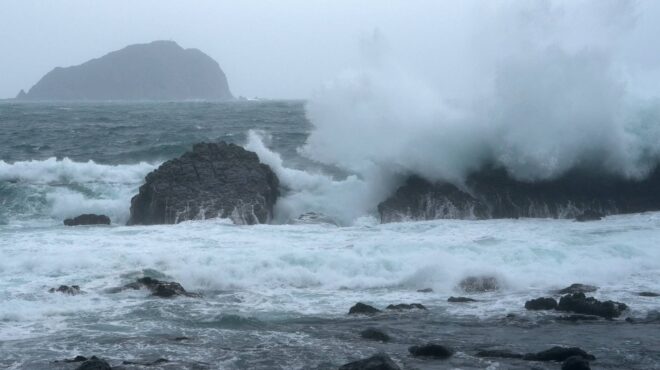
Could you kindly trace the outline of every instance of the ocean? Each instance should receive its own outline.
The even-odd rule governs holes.
[[[600,221],[583,223],[562,219],[440,220],[380,224],[375,208],[385,190],[372,192],[363,186],[363,174],[310,158],[305,146],[314,128],[303,101],[241,101],[222,103],[0,103],[0,369],[75,369],[78,364],[62,362],[78,355],[97,356],[122,369],[144,369],[142,365],[163,358],[169,361],[150,365],[149,369],[335,369],[348,362],[385,351],[404,369],[560,369],[559,364],[475,357],[478,350],[507,349],[522,353],[542,351],[556,345],[579,347],[595,355],[594,369],[660,369],[660,298],[638,296],[639,291],[660,292],[660,212],[609,216]],[[245,146],[274,168],[284,188],[272,225],[239,226],[221,218],[157,226],[127,226],[130,202],[147,174],[166,160],[180,156],[196,142],[222,140]],[[524,310],[525,301],[574,283],[598,285],[595,298],[625,302],[631,309],[620,319],[575,322],[562,320],[559,313]],[[141,289],[110,293],[111,289],[145,276],[176,282],[202,297],[154,298]],[[457,353],[443,362],[409,357],[407,347],[431,341],[446,344]],[[349,308],[360,301],[381,309],[390,304],[422,303],[428,310],[388,311],[371,317],[347,315]],[[456,286],[467,276],[495,276],[501,289],[484,293],[464,293]],[[111,226],[64,227],[63,219],[84,213],[108,214]],[[362,339],[359,332],[371,326],[385,330],[393,339],[386,344]],[[302,222],[296,216],[309,211],[324,213],[331,222]],[[62,285],[79,285],[84,294],[70,296],[47,291]],[[469,296],[478,302],[457,304],[446,302],[449,296]]]

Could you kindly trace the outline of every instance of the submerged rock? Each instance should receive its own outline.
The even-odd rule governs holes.
[[[638,293],[638,296],[647,297],[660,297],[660,295],[659,293],[651,292],[642,292]]]
[[[569,315],[559,316],[556,320],[573,322],[584,321],[595,321],[601,319],[601,317],[597,316],[590,315],[572,314],[574,315]]]
[[[419,303],[413,303],[411,304],[397,304],[395,305],[391,304],[386,307],[386,309],[391,310],[410,310],[414,309],[427,310],[427,308],[421,304]]]
[[[50,288],[48,292],[53,293],[57,292],[69,295],[77,295],[83,293],[78,285],[66,286],[68,285],[62,285],[57,288]]]
[[[465,297],[456,297],[450,296],[447,301],[453,303],[460,303],[477,302],[477,300],[471,298]]]
[[[379,353],[368,358],[348,363],[340,367],[339,370],[400,370],[400,367],[393,362],[389,356],[383,353]]]
[[[123,286],[120,290],[132,289],[137,290],[145,288],[151,291],[153,296],[164,298],[168,298],[176,296],[198,297],[198,294],[187,292],[178,282],[167,282],[148,277],[138,278],[135,282]]]
[[[63,223],[66,226],[95,225],[108,225],[112,222],[109,217],[105,215],[89,214],[83,214],[73,218],[65,219]]]
[[[610,301],[602,302],[592,297],[587,297],[582,293],[576,293],[563,296],[560,300],[556,310],[563,311],[574,312],[580,314],[600,316],[609,319],[618,317],[627,309],[627,305],[618,302]]]
[[[433,289],[431,288],[423,288],[425,289],[421,289],[417,290],[417,292],[424,293],[429,293],[433,292]]]
[[[382,311],[372,306],[359,302],[352,306],[349,310],[349,315],[357,314],[372,315],[380,312]]]
[[[599,289],[598,288],[598,287],[591,285],[582,284],[576,283],[576,284],[569,285],[571,286],[556,291],[556,293],[561,294],[586,293],[589,293],[594,292]]]
[[[451,357],[453,354],[453,350],[445,346],[438,344],[433,343],[429,343],[424,345],[418,346],[413,346],[409,347],[409,351],[412,356],[419,357],[431,357],[441,359],[445,359]]]
[[[477,357],[496,358],[498,358],[522,359],[524,355],[517,353],[515,353],[509,350],[484,350],[486,351],[481,351],[476,354]]]
[[[388,334],[381,330],[376,328],[367,328],[360,333],[361,337],[365,339],[374,340],[384,342],[389,342],[391,338]]]
[[[495,291],[499,290],[500,286],[499,282],[495,277],[489,276],[470,276],[460,281],[459,286],[462,290],[468,293],[479,293],[484,292]]]
[[[93,355],[90,359],[85,361],[80,365],[75,369],[77,370],[112,370],[111,366],[104,360],[100,359]]]
[[[589,361],[584,358],[580,356],[572,356],[567,359],[563,362],[561,370],[591,370]]]
[[[557,308],[557,302],[554,298],[542,297],[540,298],[530,300],[525,303],[525,308],[528,310],[552,310]]]
[[[153,366],[165,363],[169,363],[170,361],[164,358],[159,358],[159,359],[152,361],[141,362],[137,361],[123,361],[122,364],[124,365],[128,365],[149,366]]]
[[[536,361],[552,361],[561,362],[571,357],[578,356],[585,359],[590,360],[595,360],[595,356],[592,355],[581,349],[577,347],[562,347],[556,346],[547,350],[536,353],[532,353],[524,355],[523,358],[525,360]]]
[[[236,145],[221,143],[199,143],[194,145],[192,151],[187,152],[178,158],[167,161],[157,169],[146,176],[145,184],[140,187],[139,192],[131,201],[129,225],[173,224],[188,220],[215,218],[230,218],[235,224],[256,224],[269,222],[273,216],[273,207],[279,194],[279,181],[270,167],[260,162],[256,154]]]

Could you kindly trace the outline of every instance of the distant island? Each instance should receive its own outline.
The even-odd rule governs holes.
[[[155,41],[147,44],[135,44],[76,66],[55,68],[40,79],[27,93],[22,90],[15,99],[35,101],[58,100],[101,101],[115,100],[128,101],[153,100],[158,101],[210,100],[215,101],[233,99],[224,73],[217,62],[198,49],[184,49],[173,41]]]

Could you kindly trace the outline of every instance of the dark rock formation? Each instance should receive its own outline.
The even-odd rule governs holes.
[[[157,169],[146,176],[146,183],[140,187],[139,192],[131,201],[131,215],[128,225],[145,224],[171,224],[189,220],[222,217],[227,217],[237,224],[253,224],[270,222],[273,214],[273,207],[279,194],[279,181],[269,166],[260,163],[256,154],[248,151],[237,145],[221,142],[195,144],[191,152],[187,152],[179,158],[167,161]]]
[[[390,357],[382,353],[380,353],[375,355],[368,358],[348,363],[340,367],[339,370],[400,370],[400,367],[393,362]]]
[[[85,361],[80,365],[75,369],[77,370],[112,370],[111,366],[104,360],[98,358],[94,356],[93,355],[90,359]]]
[[[612,301],[608,301],[602,302],[592,297],[587,297],[582,293],[575,293],[561,297],[556,310],[572,312],[580,314],[591,315],[603,317],[609,319],[619,317],[627,308],[626,304]]]
[[[580,356],[572,356],[565,360],[562,365],[561,370],[591,370],[589,362],[584,358]]]
[[[424,220],[454,218],[463,219],[510,218],[527,217],[558,218],[574,218],[581,216],[592,219],[595,214],[602,216],[613,214],[631,213],[660,210],[660,168],[653,171],[646,179],[639,181],[627,179],[618,176],[581,169],[575,169],[557,179],[533,182],[525,182],[513,179],[504,169],[485,169],[472,174],[467,177],[463,186],[459,187],[448,183],[432,183],[414,175],[391,196],[379,204],[378,209],[383,223],[411,220]]]
[[[556,309],[557,305],[557,301],[553,298],[545,297],[530,300],[525,303],[525,308],[528,310],[551,310]]]
[[[495,277],[487,276],[470,276],[460,281],[459,286],[462,290],[469,293],[484,292],[494,291],[499,290],[500,286],[499,282]]]
[[[350,315],[354,314],[358,314],[371,315],[381,312],[381,310],[375,308],[375,307],[359,302],[353,306],[349,309],[349,313]]]
[[[579,348],[575,347],[562,347],[556,346],[547,350],[536,353],[528,354],[524,355],[523,358],[525,360],[536,361],[553,361],[560,362],[564,361],[573,356],[578,356],[587,360],[595,360],[595,356],[594,356]]]
[[[414,309],[427,310],[426,307],[419,303],[414,303],[410,304],[397,304],[395,305],[391,304],[386,307],[386,309],[391,310],[410,310]]]
[[[431,288],[423,288],[425,289],[421,289],[417,290],[417,292],[424,293],[432,293],[433,291],[433,289]]]
[[[471,298],[465,297],[456,297],[450,296],[447,301],[453,303],[462,303],[477,302],[477,300]]]
[[[637,294],[639,295],[637,296],[648,297],[660,297],[660,294],[653,292],[641,292]]]
[[[64,225],[68,226],[91,225],[109,225],[111,222],[109,217],[105,215],[89,214],[84,214],[76,217],[64,220]]]
[[[588,209],[583,212],[575,217],[575,221],[582,222],[592,221],[596,221],[601,220],[604,215],[600,212],[595,210],[589,209]]]
[[[577,284],[573,284],[568,287],[556,291],[556,293],[561,294],[585,293],[595,292],[598,288],[598,287],[591,285],[582,284],[576,283]]]
[[[80,65],[65,68],[57,67],[47,74],[25,94],[19,94],[16,99],[25,100],[92,100],[96,101],[115,100],[142,100],[175,101],[197,99],[210,100],[214,101],[232,99],[225,75],[216,61],[197,49],[184,49],[172,41],[155,41],[150,43],[132,45]]]
[[[65,294],[70,295],[77,295],[83,293],[78,285],[66,286],[68,285],[62,285],[57,288],[58,289],[54,288],[49,289],[50,294],[51,293],[55,293],[56,292]]]
[[[409,347],[409,351],[412,356],[419,357],[431,357],[441,359],[445,359],[451,357],[453,354],[453,350],[449,348],[439,344],[429,343],[424,345],[418,346],[413,346]]]
[[[130,289],[138,290],[143,288],[151,291],[153,296],[164,298],[168,298],[176,296],[199,297],[198,294],[187,292],[178,282],[166,282],[148,277],[144,277],[113,291],[114,292]]]
[[[362,338],[372,340],[384,342],[389,342],[391,338],[388,334],[381,330],[376,328],[368,328],[364,330],[360,333],[360,334]]]
[[[481,351],[476,354],[477,357],[496,358],[497,358],[523,359],[523,355],[518,353],[515,353],[511,351],[507,350],[484,350],[486,351]]]

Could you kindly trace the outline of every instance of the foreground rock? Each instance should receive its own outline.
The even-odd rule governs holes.
[[[460,188],[450,183],[430,182],[417,176],[412,176],[387,199],[377,206],[382,222],[399,222],[408,220],[459,219],[515,218],[524,217],[559,218],[574,218],[595,219],[594,215],[605,216],[611,214],[634,213],[660,210],[660,168],[656,168],[645,180],[638,181],[600,172],[573,170],[556,179],[532,182],[524,182],[511,177],[506,170],[499,168],[486,168],[468,175]]]
[[[591,285],[581,284],[577,283],[571,285],[567,287],[556,291],[556,293],[561,294],[586,293],[589,293],[594,292],[598,290],[598,287]]]
[[[462,303],[477,302],[477,300],[471,298],[465,297],[456,297],[450,296],[447,301],[451,303]]]
[[[379,329],[375,328],[367,328],[360,333],[361,337],[365,339],[378,341],[385,342],[389,342],[391,339],[389,335],[383,331]]]
[[[582,293],[576,293],[563,296],[558,303],[557,310],[562,311],[574,312],[578,314],[599,316],[609,319],[618,317],[627,309],[627,305],[618,302],[610,301],[602,302],[592,297],[587,297]]]
[[[178,282],[167,282],[148,277],[143,277],[120,288],[113,289],[109,292],[114,293],[122,290],[133,289],[133,290],[146,289],[150,290],[153,296],[164,298],[168,298],[177,296],[198,297],[200,296],[198,294],[187,292]]]
[[[536,353],[523,355],[523,360],[536,361],[549,361],[562,362],[566,360],[571,357],[577,356],[583,358],[587,360],[595,360],[595,356],[592,355],[581,349],[577,347],[562,347],[556,346],[547,350]]]
[[[397,304],[395,305],[391,304],[386,307],[386,309],[391,310],[413,310],[411,309],[427,310],[427,308],[421,304],[419,303],[413,303],[411,304]]]
[[[565,360],[562,365],[562,370],[591,370],[590,364],[587,360],[580,356],[573,356]]]
[[[112,222],[109,217],[105,215],[89,214],[84,214],[73,218],[65,219],[63,223],[66,226],[97,225],[108,225]]]
[[[372,315],[380,312],[382,311],[372,306],[359,302],[353,306],[349,309],[349,315],[361,314],[366,315]]]
[[[65,68],[57,67],[47,74],[26,93],[22,91],[16,99],[23,100],[128,100],[132,101],[139,100],[176,101],[196,99],[213,100],[226,100],[232,98],[225,75],[216,61],[198,49],[184,49],[172,41],[155,41],[150,43],[132,45],[79,65]]]
[[[167,161],[156,170],[147,175],[145,184],[140,187],[139,192],[131,201],[129,225],[172,224],[188,220],[215,218],[230,218],[235,224],[249,224],[268,223],[272,218],[274,205],[279,194],[279,181],[271,168],[260,162],[256,154],[236,145],[221,142],[195,144],[192,151],[186,153],[179,158]]]
[[[111,366],[104,360],[98,358],[94,356],[93,355],[90,359],[85,361],[80,365],[75,369],[77,370],[112,370]]]
[[[339,368],[341,370],[400,370],[400,367],[393,362],[390,357],[382,353],[380,353],[375,355],[368,358],[348,363],[344,365]]]
[[[409,351],[412,356],[419,357],[430,357],[440,359],[445,359],[451,357],[453,354],[453,350],[449,348],[439,344],[431,343],[419,346],[415,346],[409,347]]]
[[[495,277],[487,276],[471,276],[464,279],[459,283],[459,287],[464,291],[468,293],[481,293],[486,292],[495,291],[499,290],[500,286],[499,281]]]
[[[78,285],[66,286],[68,285],[62,285],[57,288],[58,289],[54,288],[49,289],[50,294],[51,293],[60,293],[70,295],[77,295],[83,293]]]
[[[530,300],[525,303],[525,308],[528,310],[551,310],[556,309],[557,305],[557,301],[553,298],[546,298],[543,297],[539,298]]]

